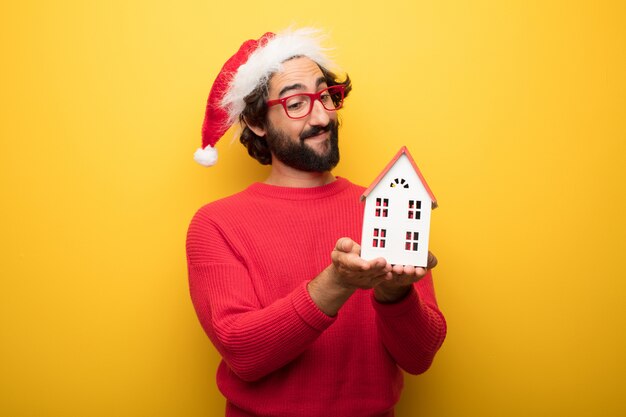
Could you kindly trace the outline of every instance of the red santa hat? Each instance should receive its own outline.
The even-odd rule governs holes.
[[[272,74],[281,70],[283,62],[295,56],[304,56],[309,58],[325,68],[332,68],[332,63],[326,54],[328,50],[321,46],[322,35],[319,30],[311,28],[303,28],[294,30],[289,30],[276,34],[269,32],[257,40],[248,40],[243,43],[237,52],[225,63],[214,82],[208,98],[202,130],[202,147],[195,152],[194,159],[203,166],[213,166],[217,161],[217,152],[214,146],[226,132],[239,118],[245,107],[244,98],[254,91],[257,87],[268,81]]]

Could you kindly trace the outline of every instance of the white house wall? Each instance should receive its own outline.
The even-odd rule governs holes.
[[[426,266],[427,259],[431,209],[432,201],[408,159],[405,155],[401,155],[395,164],[384,176],[366,198],[365,207],[362,240],[361,245],[362,249],[361,256],[365,259],[373,259],[379,257],[383,257],[391,264]],[[420,220],[408,218],[408,200],[421,200]],[[388,217],[375,217],[376,198],[388,199]],[[406,232],[418,232],[418,251],[406,250]],[[385,247],[380,247],[380,241],[384,237],[378,236],[378,247],[373,247],[373,232],[376,228],[380,230],[386,230]],[[404,188],[401,184],[393,188],[389,186],[396,178],[405,180],[410,188]]]

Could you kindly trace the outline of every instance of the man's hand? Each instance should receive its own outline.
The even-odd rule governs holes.
[[[400,300],[408,293],[412,285],[424,277],[428,271],[436,266],[438,262],[436,257],[430,252],[428,252],[427,268],[410,266],[394,265],[390,274],[387,275],[385,280],[374,288],[374,294],[377,301],[384,303],[392,303]]]
[[[357,289],[366,289],[373,288],[375,297],[379,302],[390,303],[398,301],[406,295],[413,284],[425,276],[428,269],[434,268],[437,263],[436,257],[429,252],[427,268],[396,265],[392,267],[384,258],[377,258],[373,260],[365,260],[360,257],[361,246],[349,238],[345,237],[339,239],[331,254],[332,263],[317,277],[308,283],[308,291],[315,304],[325,313],[330,316],[335,316],[341,307]]]
[[[391,272],[391,266],[387,264],[384,258],[378,258],[368,261],[361,258],[360,255],[361,248],[358,244],[349,238],[342,238],[337,241],[335,248],[331,254],[332,264],[337,284],[343,287],[350,289],[363,288],[363,289],[372,288],[381,283]]]
[[[384,281],[391,272],[391,268],[382,257],[368,262],[360,257],[360,245],[348,238],[340,238],[331,254],[332,263],[314,279],[308,283],[307,289],[313,301],[321,311],[330,316],[336,315],[340,308],[358,288],[372,288]]]

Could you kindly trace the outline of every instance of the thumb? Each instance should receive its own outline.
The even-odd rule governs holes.
[[[355,245],[356,245],[354,241],[351,239],[347,237],[342,237],[337,241],[335,249],[342,252],[347,253],[349,253],[353,251]]]
[[[432,269],[436,267],[438,263],[438,261],[434,254],[429,251],[428,254],[427,266],[426,269]]]

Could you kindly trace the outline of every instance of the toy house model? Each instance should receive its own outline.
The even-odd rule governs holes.
[[[409,265],[425,267],[427,265],[431,210],[438,206],[435,198],[406,147],[402,147],[399,151],[361,197],[361,201],[365,200],[364,218],[361,245],[361,257],[367,260],[381,257],[385,258],[389,264]]]

